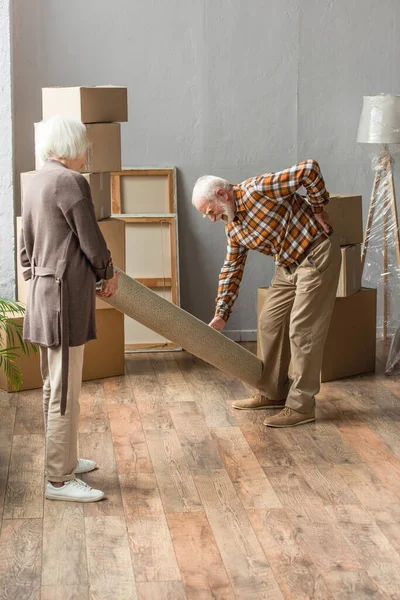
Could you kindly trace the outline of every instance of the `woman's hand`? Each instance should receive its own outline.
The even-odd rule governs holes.
[[[118,270],[111,279],[103,281],[102,289],[96,293],[100,297],[109,298],[113,296],[117,292],[118,288],[118,280],[120,273]]]
[[[217,316],[219,317],[215,317],[209,324],[210,327],[217,330],[218,331],[222,332],[226,324],[225,320],[221,317]]]

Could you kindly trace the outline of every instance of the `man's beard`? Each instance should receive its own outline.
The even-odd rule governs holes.
[[[221,221],[222,219],[224,223],[229,224],[227,223],[232,223],[235,217],[235,213],[233,209],[229,206],[222,202],[218,202],[218,207],[223,210],[223,212],[221,216]]]

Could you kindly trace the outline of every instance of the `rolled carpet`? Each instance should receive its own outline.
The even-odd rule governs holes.
[[[112,298],[102,298],[108,304],[128,316],[182,347],[189,352],[212,365],[255,387],[261,377],[263,366],[262,361],[257,357],[192,315],[161,297],[120,270],[118,291]]]

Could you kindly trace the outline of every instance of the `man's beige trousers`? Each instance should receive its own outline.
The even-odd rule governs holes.
[[[60,409],[62,374],[62,351],[61,346],[53,348],[40,348],[41,370],[43,381],[43,408],[46,439],[46,448],[45,471],[48,480],[52,482],[63,482],[75,478],[74,471],[77,465],[77,442],[78,422],[80,409],[79,402],[79,396],[81,388],[84,350],[84,345],[69,348],[69,364],[67,405],[65,414],[61,416]]]
[[[341,252],[338,238],[333,234],[314,249],[297,268],[293,269],[278,266],[274,277],[268,290],[266,301],[259,317],[259,331],[264,371],[258,385],[259,390],[271,400],[281,400],[286,398],[286,406],[303,413],[311,413],[315,407],[315,396],[320,390],[320,374],[323,350],[334,305],[341,265]],[[292,382],[288,377],[289,361],[292,360],[291,373]]]

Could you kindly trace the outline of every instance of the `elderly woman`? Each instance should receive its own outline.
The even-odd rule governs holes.
[[[46,439],[46,499],[88,502],[100,500],[104,495],[102,491],[90,488],[86,483],[76,478],[76,474],[94,470],[96,462],[77,458],[77,436],[84,347],[87,342],[96,338],[95,313],[95,292],[104,297],[110,297],[118,290],[117,276],[114,272],[110,253],[96,221],[89,184],[77,170],[84,168],[89,144],[85,127],[81,122],[62,117],[54,117],[39,124],[36,134],[36,151],[45,164],[34,176],[24,198],[21,239],[21,265],[28,268],[24,273],[24,277],[31,280],[24,324],[24,339],[40,346],[41,371],[43,380],[43,405]]]

